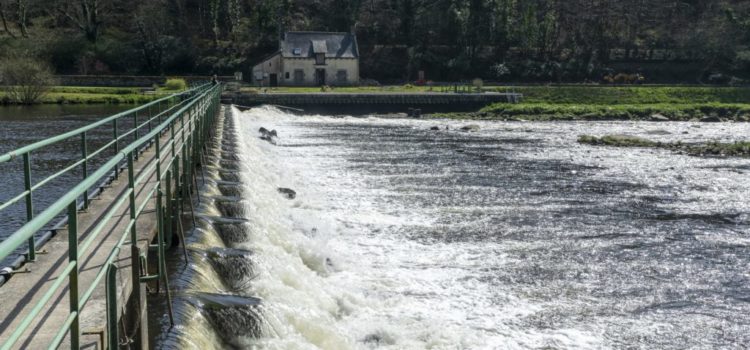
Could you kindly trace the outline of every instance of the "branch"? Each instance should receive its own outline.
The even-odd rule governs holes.
[[[9,30],[8,26],[3,5],[0,2],[0,18],[2,21],[4,30],[6,31],[11,38],[15,39],[17,37]]]
[[[57,11],[62,15],[70,20],[82,30],[85,30],[83,23],[71,15],[66,11],[61,8],[57,8]]]

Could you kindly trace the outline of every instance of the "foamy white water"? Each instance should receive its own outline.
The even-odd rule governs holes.
[[[368,135],[367,146],[352,147],[350,139],[334,137],[337,132],[368,124],[398,128],[428,129],[431,124],[455,128],[464,123],[367,118],[297,117],[273,108],[263,107],[233,114],[240,129],[248,218],[253,226],[252,237],[243,248],[253,251],[258,276],[248,292],[261,298],[270,333],[262,339],[243,339],[243,346],[265,349],[488,349],[549,348],[584,349],[615,348],[662,334],[693,332],[680,326],[679,315],[633,315],[643,301],[635,296],[625,310],[614,311],[617,299],[601,301],[586,294],[617,287],[584,278],[574,261],[561,261],[558,266],[537,264],[533,256],[563,249],[570,243],[519,239],[515,234],[528,227],[557,233],[576,230],[574,223],[555,223],[554,213],[572,204],[511,198],[489,201],[483,196],[490,191],[480,180],[457,184],[457,169],[450,159],[438,159],[427,169],[410,161],[410,146],[396,147],[387,131]],[[574,144],[569,149],[555,148],[515,156],[533,161],[550,158],[609,169],[587,177],[593,182],[613,177],[644,183],[643,172],[674,157],[663,151],[628,151],[615,157],[603,149],[586,149]],[[481,123],[485,129],[505,132],[502,137],[532,140],[542,134],[554,145],[569,142],[576,135],[563,135],[550,124],[535,125],[532,135],[523,124]],[[723,203],[715,209],[748,209],[736,191],[747,191],[746,185],[726,177],[717,177],[722,192],[706,203]],[[699,182],[711,175],[710,170],[690,171],[697,164],[723,165],[726,161],[703,161],[681,155],[671,170]],[[525,222],[523,217],[513,226],[498,225],[495,217],[519,215],[520,210],[550,211],[549,221]],[[469,196],[463,205],[421,203],[415,192],[442,193],[433,200]],[[654,194],[666,179],[652,178],[651,186],[627,188],[621,192],[636,195]],[[278,145],[273,145],[258,138],[259,127],[278,130]],[[468,176],[487,177],[487,182],[500,174],[488,173],[483,164],[466,168]],[[546,273],[551,270],[571,273],[569,285]],[[284,199],[277,191],[278,187],[295,189],[297,197],[293,200]],[[694,185],[675,195],[690,198],[701,197]],[[622,128],[637,134],[651,131],[636,124],[622,124]],[[588,247],[587,252],[611,249],[609,239]],[[745,324],[727,324],[722,334],[735,335]],[[583,219],[579,233],[600,233]],[[382,157],[384,152],[394,160],[385,166],[371,158]],[[711,236],[713,240],[737,242],[737,237]],[[664,301],[655,289],[649,303]],[[591,131],[607,131],[609,126],[593,124]],[[696,323],[710,329],[710,322],[700,318]],[[578,170],[562,169],[560,173],[576,175]],[[671,209],[691,211],[675,202]],[[427,177],[434,179],[432,185],[417,181]],[[608,227],[622,224],[615,217]],[[687,280],[686,285],[704,282]],[[473,202],[476,191],[483,193]],[[518,279],[509,271],[518,270]]]
[[[484,243],[422,243],[389,234],[393,227],[426,226],[435,225],[428,213],[400,211],[396,202],[390,208],[380,208],[371,202],[371,198],[384,195],[389,189],[370,188],[342,157],[347,147],[284,147],[286,140],[298,140],[313,131],[293,123],[296,118],[274,109],[263,108],[236,114],[244,138],[243,147],[248,163],[246,182],[253,198],[250,219],[258,229],[257,235],[246,247],[256,252],[259,275],[253,287],[274,319],[277,336],[251,342],[265,348],[301,348],[347,349],[375,346],[382,348],[495,348],[534,347],[555,344],[582,347],[598,345],[596,337],[585,330],[561,329],[543,333],[512,330],[513,319],[540,308],[483,281],[481,271],[503,268],[503,246]],[[257,134],[260,126],[278,130],[281,135],[278,147],[258,139]],[[290,202],[277,194],[276,187],[294,188],[298,198]],[[503,306],[498,306],[496,298],[504,298]]]

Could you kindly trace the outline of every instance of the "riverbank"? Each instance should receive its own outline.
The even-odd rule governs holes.
[[[646,86],[624,87],[590,86],[564,86],[554,87],[540,86],[538,87],[520,87],[513,90],[524,95],[521,103],[515,104],[498,103],[487,106],[477,112],[469,113],[451,113],[431,114],[429,117],[459,119],[548,121],[553,120],[642,120],[667,121],[750,121],[750,87],[652,87]],[[507,91],[507,88],[495,88],[499,91]]]
[[[53,87],[39,99],[38,104],[142,104],[150,102],[165,96],[180,91],[169,91],[161,88],[157,89],[110,87],[78,87],[57,86]],[[0,90],[0,105],[14,105],[14,103],[7,98],[6,93]]]

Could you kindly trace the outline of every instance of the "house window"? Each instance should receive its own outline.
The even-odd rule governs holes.
[[[288,79],[286,80],[290,79],[290,72],[286,72],[285,75],[285,79]]]
[[[325,53],[318,53],[315,55],[316,59],[316,65],[323,65],[327,64],[324,62],[326,61],[325,57]]]
[[[303,84],[304,82],[304,71],[301,69],[296,69],[294,72],[294,83],[297,84]]]
[[[348,75],[347,70],[338,70],[336,75],[338,84],[339,83],[346,83],[348,80]]]

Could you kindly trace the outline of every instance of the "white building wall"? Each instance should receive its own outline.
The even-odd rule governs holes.
[[[277,54],[253,67],[252,75],[253,85],[260,85],[262,82],[262,86],[266,87],[270,86],[271,79],[270,81],[271,74],[277,74],[278,84],[283,86],[284,82],[282,74],[281,76],[282,68],[282,59],[281,54]],[[262,77],[262,81],[258,79]]]
[[[314,59],[304,58],[306,59],[299,59],[287,58],[282,60],[283,73],[281,75],[283,79],[280,80],[280,84],[290,86],[317,86],[316,75],[316,69],[326,69],[326,85],[333,86],[338,86],[355,85],[359,83],[359,63],[358,59],[336,59],[326,58],[326,65],[316,65]],[[303,70],[303,81],[301,84],[295,81],[295,70]],[[338,73],[341,69],[346,71],[346,81],[338,81]]]

